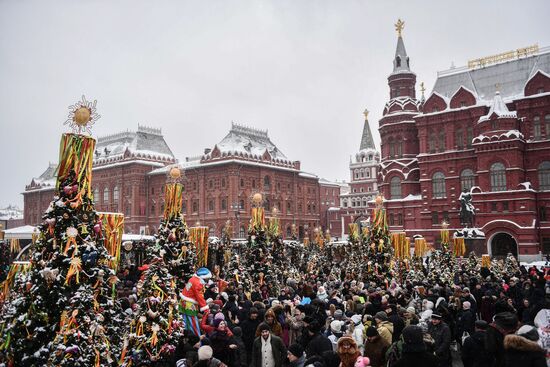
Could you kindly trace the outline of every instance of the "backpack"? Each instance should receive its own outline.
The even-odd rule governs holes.
[[[403,342],[401,338],[398,341],[391,344],[386,353],[387,367],[392,367],[401,359],[402,355]]]

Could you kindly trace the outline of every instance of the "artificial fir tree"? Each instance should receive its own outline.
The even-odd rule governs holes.
[[[133,366],[152,365],[160,367],[175,365],[174,354],[179,340],[183,337],[184,327],[179,311],[178,296],[178,290],[182,288],[194,271],[195,258],[191,244],[187,241],[188,233],[187,226],[181,212],[183,196],[183,186],[176,182],[169,182],[165,188],[165,207],[164,216],[161,222],[155,244],[147,248],[146,257],[146,269],[138,287],[139,303],[138,311],[130,326],[130,332],[126,339],[121,358],[122,365],[128,367]],[[178,168],[171,168],[170,173],[170,178],[175,181],[181,176]]]
[[[121,309],[112,292],[113,287],[117,280],[114,272],[109,266],[113,260],[105,248],[102,228],[94,207],[91,184],[92,164],[95,142],[92,137],[79,134],[83,128],[89,131],[89,127],[98,117],[95,113],[95,103],[90,103],[84,99],[72,107],[68,122],[78,130],[77,134],[64,134],[61,143],[56,190],[56,195],[43,216],[38,240],[35,244],[31,258],[31,270],[20,274],[15,281],[14,289],[2,310],[2,348],[9,366],[115,366],[120,352],[122,330]]]

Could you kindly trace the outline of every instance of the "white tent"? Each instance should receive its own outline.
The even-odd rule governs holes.
[[[5,239],[25,239],[32,240],[32,234],[38,231],[37,227],[35,227],[30,225],[27,225],[23,226],[9,229],[4,231]]]

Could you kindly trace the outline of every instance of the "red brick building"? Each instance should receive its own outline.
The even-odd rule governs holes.
[[[470,193],[475,212],[472,229],[466,231],[468,250],[504,256],[509,251],[525,259],[534,259],[541,252],[550,253],[550,95],[550,48],[540,49],[536,46],[470,62],[469,66],[440,72],[432,92],[427,98],[416,99],[416,76],[412,70],[402,37],[399,35],[393,65],[393,72],[389,75],[390,99],[386,104],[378,126],[381,136],[380,189],[385,196],[391,231],[405,230],[409,236],[422,235],[430,242],[438,244],[442,220],[449,222],[452,230],[463,230],[464,224],[460,217],[460,196],[462,192]]]
[[[219,236],[227,220],[231,220],[234,236],[245,238],[250,218],[251,198],[256,193],[262,193],[264,199],[263,205],[266,209],[266,216],[270,216],[272,208],[277,208],[283,237],[290,237],[292,224],[295,224],[301,238],[307,231],[311,234],[313,228],[320,225],[322,208],[320,202],[320,187],[318,177],[300,170],[300,161],[290,161],[269,138],[267,132],[238,125],[233,123],[230,131],[222,140],[210,149],[206,149],[203,155],[192,158],[186,158],[185,161],[177,164],[183,171],[184,197],[183,212],[190,226],[197,222],[209,226],[212,235]],[[163,199],[162,190],[168,172],[172,165],[152,171],[148,175],[152,195],[148,198],[151,209],[158,208]],[[152,211],[151,224],[157,223],[162,211]],[[331,194],[332,201],[339,194]]]
[[[282,232],[285,237],[290,236],[291,226],[294,222],[301,236],[321,224],[321,213],[326,213],[326,203],[336,203],[339,193],[328,183],[319,183],[318,176],[301,171],[299,161],[290,161],[271,141],[266,132],[233,124],[228,135],[211,149],[207,149],[203,155],[187,159],[178,164],[182,169],[185,189],[183,211],[189,224],[201,223],[210,227],[213,235],[220,236],[227,219],[231,220],[235,236],[245,237],[250,216],[251,196],[258,192],[263,194],[265,206],[270,214],[273,207],[278,209]],[[139,126],[137,132],[124,132],[98,138],[94,161],[92,184],[97,211],[122,212],[125,216],[125,231],[129,233],[154,233],[163,214],[164,187],[169,169],[177,163],[160,130]],[[25,224],[37,224],[54,195],[56,164],[51,164],[41,176],[33,179],[24,192],[24,210]],[[321,187],[323,191],[323,205],[320,199]]]

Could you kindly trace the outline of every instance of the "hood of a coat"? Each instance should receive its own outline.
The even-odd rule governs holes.
[[[504,348],[508,350],[512,350],[511,349],[524,352],[545,352],[544,349],[539,346],[537,342],[529,340],[528,339],[514,334],[511,334],[504,337]]]

